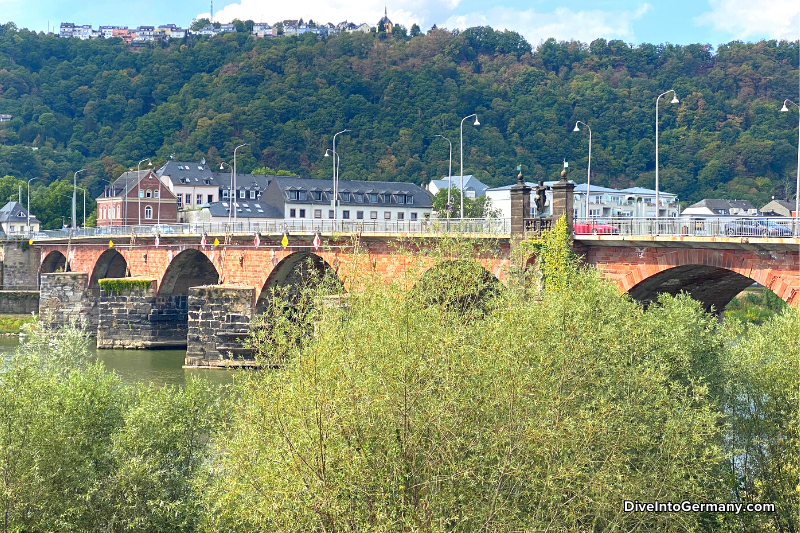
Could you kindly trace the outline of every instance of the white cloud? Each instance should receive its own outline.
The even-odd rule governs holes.
[[[358,23],[366,22],[375,26],[383,15],[386,4],[384,0],[304,0],[300,2],[271,2],[267,3],[262,0],[242,0],[238,3],[229,4],[215,13],[215,21],[226,23],[234,19],[261,21],[272,23],[286,19],[297,19],[302,17],[307,22],[310,18],[316,22],[331,22],[335,24],[345,20]],[[414,23],[419,24],[421,28],[426,29],[434,23],[448,17],[462,0],[404,0],[402,9],[388,9],[388,16],[392,21],[409,27]],[[197,18],[208,18],[209,12],[197,14]]]
[[[538,13],[533,9],[523,10],[501,7],[495,7],[483,12],[475,12],[464,15],[451,16],[443,25],[444,27],[465,29],[472,26],[488,25],[498,30],[503,29],[515,31],[522,35],[534,46],[547,39],[552,37],[558,40],[576,40],[588,42],[600,37],[611,39],[620,39],[630,42],[635,41],[632,23],[642,17],[652,8],[646,2],[633,11],[609,11],[595,10],[573,11],[567,8],[557,8],[551,13]]]
[[[735,38],[743,39],[764,36],[777,39],[797,39],[800,34],[800,2],[796,0],[764,0],[756,2],[752,0],[709,0],[711,10],[695,18],[695,22],[700,25],[711,26],[716,30],[728,33]]]

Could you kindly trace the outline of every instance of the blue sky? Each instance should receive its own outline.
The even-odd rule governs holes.
[[[599,37],[635,43],[709,43],[715,46],[735,39],[753,41],[764,38],[797,39],[800,34],[800,0],[649,0],[595,0],[526,0],[405,0],[387,3],[389,18],[407,26],[417,22],[425,31],[434,24],[449,28],[485,25],[518,31],[534,45],[549,37],[566,40],[575,39],[587,42]],[[53,0],[0,0],[0,23],[14,21],[19,26],[42,31],[63,21],[95,25],[153,25],[175,23],[185,27],[197,16],[209,16],[209,1],[173,0],[169,2],[150,0],[84,0],[76,3]],[[215,0],[215,18],[222,22],[237,18],[274,22],[278,20],[301,17],[323,22],[344,20],[375,23],[383,13],[384,0],[304,0],[282,3],[259,0]]]

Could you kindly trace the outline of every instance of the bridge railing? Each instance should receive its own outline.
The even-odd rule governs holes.
[[[442,233],[506,235],[510,233],[510,219],[424,219],[403,221],[323,220],[290,220],[226,223],[200,223],[162,224],[127,226],[108,226],[93,228],[82,228],[42,231],[33,236],[36,240],[49,238],[60,239],[82,237],[108,237],[109,239],[135,236],[167,236],[238,233],[245,234],[261,233],[266,234],[298,233],[356,233],[429,234]]]
[[[577,236],[584,235],[657,236],[740,237],[788,238],[800,235],[800,219],[785,217],[760,217],[756,216],[738,217],[696,217],[649,218],[614,217],[580,218],[575,219],[573,228]]]

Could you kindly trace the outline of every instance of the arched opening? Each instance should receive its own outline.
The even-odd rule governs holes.
[[[259,295],[256,310],[259,314],[265,311],[275,288],[285,288],[284,298],[289,302],[295,302],[299,297],[301,292],[309,283],[317,285],[321,283],[328,285],[324,288],[330,293],[340,294],[344,292],[343,286],[334,270],[322,257],[310,252],[296,252],[283,259],[274,269],[266,281]]]
[[[633,299],[642,302],[646,305],[657,300],[659,294],[676,295],[681,292],[686,292],[694,299],[702,303],[705,309],[710,312],[713,307],[714,313],[721,313],[732,299],[743,290],[753,284],[755,280],[727,269],[717,267],[701,265],[687,265],[667,269],[645,279],[630,289],[628,293]]]
[[[187,296],[189,288],[198,286],[218,284],[219,275],[213,263],[200,251],[193,249],[187,249],[175,256],[169,265],[163,278],[159,292],[159,296]]]
[[[42,263],[40,272],[44,274],[48,273],[61,272],[66,271],[66,258],[60,251],[51,251],[45,258]]]
[[[90,278],[90,288],[99,288],[99,280],[109,278],[123,278],[127,276],[128,272],[128,267],[127,262],[120,252],[111,248],[102,253],[96,262]]]
[[[424,305],[439,305],[449,310],[463,314],[475,311],[484,311],[489,301],[501,291],[503,287],[501,282],[490,272],[476,262],[467,260],[452,260],[439,263],[428,270],[412,289],[417,295],[418,301]]]

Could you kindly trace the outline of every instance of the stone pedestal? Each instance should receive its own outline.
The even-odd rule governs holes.
[[[101,288],[99,302],[99,322],[97,330],[97,348],[143,348],[186,347],[187,318],[186,297],[157,297],[157,280],[139,280],[147,283],[145,287],[137,286],[111,291]]]
[[[250,351],[242,347],[241,342],[249,332],[251,319],[254,313],[255,289],[244,285],[215,285],[189,288],[188,305],[188,325],[186,366],[226,367],[231,366],[248,366],[254,364]]]
[[[512,238],[523,238],[525,231],[525,219],[530,218],[530,200],[532,188],[524,183],[521,171],[518,176],[518,182],[510,189],[511,217],[511,232]]]
[[[66,272],[68,273],[49,273],[41,275],[39,306],[39,313],[42,320],[47,320],[51,326],[61,326],[73,322],[78,326],[86,328],[87,332],[94,334],[94,323],[92,316],[96,303],[87,289],[88,281],[88,274],[82,273]]]
[[[554,224],[565,214],[567,225],[571,232],[573,226],[574,208],[573,201],[575,184],[568,181],[566,177],[566,171],[563,171],[560,180],[552,186],[552,202],[551,211]]]

